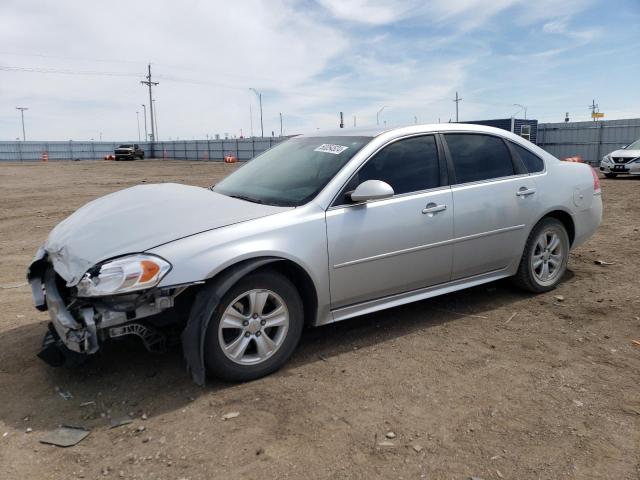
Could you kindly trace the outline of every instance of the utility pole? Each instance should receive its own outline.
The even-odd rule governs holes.
[[[261,137],[264,137],[263,122],[262,100],[262,94],[255,89],[254,88],[250,88],[250,90],[254,92],[257,96],[259,100],[260,114],[261,135]]]
[[[414,116],[414,124],[417,124],[418,123],[417,118],[417,116]]]
[[[152,102],[155,109],[155,111],[152,109],[154,115],[155,129],[154,141],[159,141],[158,130],[157,114],[157,110],[155,102],[157,100],[153,99],[153,102]]]
[[[141,140],[140,124],[139,119],[139,111],[136,111],[137,123],[138,137],[139,143]]]
[[[339,126],[340,128],[344,128],[344,121],[343,112],[339,112],[340,120]]]
[[[599,105],[597,104],[595,104],[595,100],[592,100],[592,104],[589,107],[592,113],[591,112],[592,120],[596,122],[596,118],[594,114],[596,113],[599,107]]]
[[[147,80],[145,81],[140,81],[140,83],[148,86],[149,90],[150,115],[151,125],[151,140],[152,142],[156,140],[156,134],[154,122],[153,102],[152,89],[153,86],[157,86],[160,82],[153,82],[152,77],[150,64],[148,64],[148,75],[146,76]]]
[[[24,120],[24,111],[29,109],[27,108],[29,107],[16,107],[17,110],[20,110],[21,114],[22,127],[23,135],[23,141],[26,141],[25,127]]]
[[[144,104],[142,104],[143,110],[144,124],[145,138],[145,142],[149,141],[149,138],[147,128],[147,122],[146,105]]]
[[[456,90],[456,96],[454,100],[453,100],[456,104],[456,123],[458,123],[459,119],[459,102],[463,100],[458,96],[458,92]]]
[[[353,119],[353,125],[355,129],[356,127],[356,117],[354,114]]]
[[[283,117],[281,111],[279,115],[280,117],[280,137],[284,136],[283,135]]]

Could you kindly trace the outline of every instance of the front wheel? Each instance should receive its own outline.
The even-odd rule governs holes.
[[[616,178],[617,176],[617,174],[613,173],[604,173],[605,177],[608,178],[613,179],[611,178]]]
[[[269,374],[280,368],[292,355],[300,339],[304,324],[302,300],[294,285],[284,276],[276,272],[265,271],[252,273],[243,278],[225,294],[212,315],[206,334],[205,345],[205,361],[208,372],[219,378],[230,381],[249,381]]]
[[[557,219],[548,217],[541,220],[533,229],[528,237],[517,273],[514,278],[514,282],[520,287],[531,292],[538,293],[544,292],[554,289],[560,281],[566,270],[567,266],[570,246],[567,231],[563,224]]]

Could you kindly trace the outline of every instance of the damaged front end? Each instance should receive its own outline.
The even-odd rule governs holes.
[[[102,343],[108,339],[130,335],[138,336],[149,351],[162,351],[165,346],[165,335],[160,328],[178,322],[184,318],[175,311],[175,299],[187,289],[189,285],[160,288],[156,286],[171,267],[164,259],[141,255],[135,255],[109,261],[91,268],[76,285],[69,285],[62,276],[57,273],[45,250],[40,248],[28,271],[27,278],[31,286],[35,307],[40,310],[49,312],[51,323],[43,341],[43,347],[38,356],[46,362],[54,366],[60,366],[68,361],[79,362],[98,351]]]

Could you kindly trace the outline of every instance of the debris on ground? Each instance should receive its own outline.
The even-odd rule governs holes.
[[[637,345],[635,346],[640,346],[640,340],[632,340],[632,344]]]
[[[640,403],[636,403],[638,404],[627,404],[622,406],[622,410],[626,413],[631,414],[640,415]]]
[[[380,447],[394,447],[396,446],[393,442],[389,441],[382,441],[377,444],[379,448]]]
[[[59,387],[57,386],[56,385],[55,390],[64,400],[69,400],[74,397],[72,395],[69,391],[67,391],[63,390]]]
[[[422,446],[418,444],[413,444],[415,445],[412,445],[413,450],[418,453],[423,450],[423,448]]]
[[[240,412],[231,412],[227,413],[222,416],[222,420],[229,420],[238,417],[240,414]]]
[[[557,295],[553,297],[559,302],[563,302],[565,299],[566,298],[562,295]]]
[[[602,266],[606,266],[613,265],[616,263],[614,262],[609,262],[598,259],[594,261],[594,264]]]
[[[67,426],[63,426],[55,430],[46,434],[40,439],[40,443],[53,445],[65,448],[76,445],[90,434],[90,431],[82,427]]]
[[[2,285],[1,284],[0,289],[13,289],[23,287],[28,285],[28,283],[27,282],[23,282],[18,284],[12,285]]]
[[[94,405],[97,403],[94,401],[88,401],[86,402],[82,402],[80,405],[80,407],[84,407],[92,405]]]
[[[518,312],[514,312],[505,322],[506,325],[508,323],[512,320],[517,316]]]
[[[132,423],[132,418],[128,416],[122,416],[124,417],[120,417],[110,418],[109,420],[110,428],[115,428]]]
[[[392,439],[396,438],[396,434],[392,431],[390,431],[385,434],[386,438],[391,439]]]

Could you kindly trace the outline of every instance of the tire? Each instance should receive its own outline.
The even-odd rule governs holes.
[[[615,173],[604,173],[605,177],[608,178],[612,179],[617,177],[617,174]]]
[[[205,339],[204,361],[209,374],[223,380],[238,382],[253,380],[275,372],[291,357],[299,342],[304,324],[304,313],[302,300],[295,286],[284,276],[276,272],[266,270],[250,273],[239,281],[223,296],[216,309],[212,312]],[[211,292],[206,289],[200,293],[208,296],[201,300],[206,301]],[[252,295],[255,307],[251,309]],[[272,322],[274,326],[269,327],[267,322]]]
[[[140,159],[143,160],[145,156],[144,152],[140,154]]]
[[[525,290],[535,293],[541,293],[554,289],[562,279],[567,267],[570,246],[568,234],[562,222],[554,218],[546,217],[539,221],[534,227],[527,240],[517,273],[513,278],[515,284]],[[544,249],[545,245],[549,251]],[[546,281],[544,278],[547,273]]]

